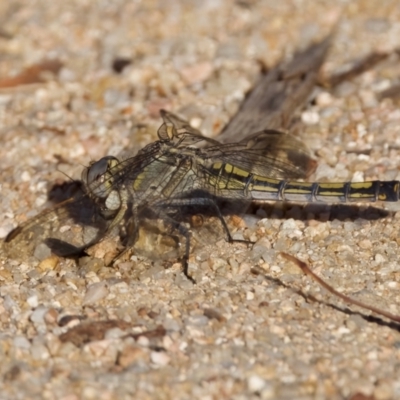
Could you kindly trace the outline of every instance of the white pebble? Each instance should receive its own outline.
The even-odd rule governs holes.
[[[262,391],[262,390],[265,386],[266,383],[265,380],[257,375],[252,375],[254,376],[250,376],[247,381],[248,389],[250,392],[254,393]]]
[[[248,300],[249,301],[254,299],[254,293],[250,291],[246,292],[246,300]]]
[[[27,300],[28,305],[32,308],[34,308],[38,307],[38,296],[36,295],[32,295],[34,296],[30,296]]]
[[[150,353],[151,361],[155,364],[163,366],[168,364],[170,361],[170,357],[164,352],[158,352],[154,351]]]
[[[322,107],[332,104],[333,98],[332,100],[332,95],[328,92],[321,92],[317,97],[317,104]]]
[[[311,111],[306,111],[301,114],[302,123],[303,122],[309,125],[313,125],[318,123],[320,118],[318,114],[318,113]]]
[[[25,171],[23,172],[22,172],[21,176],[21,180],[24,182],[29,182],[31,180],[31,176],[30,176],[29,172]]]

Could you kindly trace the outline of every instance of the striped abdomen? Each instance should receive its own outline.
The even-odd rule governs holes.
[[[302,182],[276,179],[254,174],[229,164],[219,163],[214,163],[210,170],[212,174],[208,176],[208,183],[216,189],[216,192],[225,197],[243,197],[253,200],[297,201],[302,202],[371,202],[377,201],[394,202],[399,201],[399,193],[400,181],[340,182],[334,183]]]

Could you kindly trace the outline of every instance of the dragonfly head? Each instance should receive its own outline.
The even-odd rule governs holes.
[[[103,200],[106,210],[111,211],[117,211],[121,205],[121,201],[117,190],[114,189],[115,169],[113,173],[113,168],[117,166],[120,162],[118,159],[112,156],[106,156],[95,162],[91,163],[91,165],[83,170],[82,175],[82,180],[89,195],[98,200]]]

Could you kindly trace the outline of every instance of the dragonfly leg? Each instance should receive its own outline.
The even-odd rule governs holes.
[[[139,232],[139,221],[137,213],[137,209],[135,209],[127,220],[126,227],[125,237],[127,238],[124,249],[117,254],[106,266],[110,266],[123,257],[135,244],[138,238]]]
[[[193,283],[195,283],[194,279],[189,275],[189,266],[190,244],[191,234],[190,232],[182,223],[178,223],[176,227],[176,228],[180,234],[184,237],[185,237],[185,250],[184,255],[182,260],[183,266],[183,271],[185,276]]]
[[[188,264],[190,252],[191,234],[190,230],[182,223],[176,220],[167,214],[163,211],[161,211],[160,216],[162,219],[172,226],[173,229],[177,230],[179,234],[185,238],[185,249],[184,254],[182,258],[183,270],[185,276],[193,283],[196,281],[189,275],[189,266]],[[170,204],[167,205],[170,206]]]
[[[125,248],[114,257],[106,266],[110,266],[126,254],[135,244],[138,238],[139,234],[139,225],[140,223],[137,209],[133,209],[131,213],[127,219],[125,236],[126,238]],[[183,271],[186,277],[193,282],[195,281],[190,277],[188,271],[188,263],[190,251],[190,231],[181,223],[177,221],[164,212],[165,211],[160,210],[158,215],[162,219],[174,229],[178,231],[181,236],[185,237],[185,250],[182,262],[183,262]],[[122,218],[119,218],[118,221],[119,223]],[[117,219],[115,218],[113,222]]]
[[[173,208],[195,206],[203,206],[208,207],[214,210],[227,236],[227,240],[229,243],[236,242],[248,242],[246,241],[233,239],[228,226],[215,200],[211,198],[208,197],[189,199],[172,199],[167,202],[163,202],[156,205],[161,208],[169,207],[167,208]]]

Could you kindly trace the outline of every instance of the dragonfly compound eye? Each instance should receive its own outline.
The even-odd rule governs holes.
[[[82,174],[82,180],[88,189],[95,195],[99,197],[107,197],[111,189],[112,183],[112,168],[118,164],[119,160],[112,156],[106,156],[95,162],[89,167],[84,170]]]

